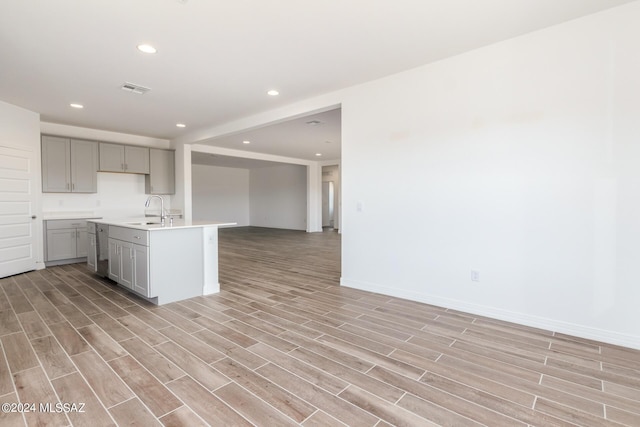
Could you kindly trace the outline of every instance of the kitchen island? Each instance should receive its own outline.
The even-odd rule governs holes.
[[[236,224],[208,221],[166,220],[164,225],[158,220],[143,217],[142,219],[98,220],[89,220],[87,224],[89,239],[89,252],[87,263],[90,269],[99,274],[109,278],[125,288],[159,305],[202,295],[206,295],[219,292],[218,271],[218,227]]]

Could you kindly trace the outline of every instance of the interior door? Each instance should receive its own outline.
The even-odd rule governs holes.
[[[32,270],[36,268],[36,250],[37,240],[34,234],[35,224],[34,208],[36,200],[35,201],[34,183],[36,178],[35,163],[36,156],[32,150],[24,150],[0,145],[0,278]]]
[[[327,181],[322,183],[322,226],[325,227],[333,226],[333,181]]]

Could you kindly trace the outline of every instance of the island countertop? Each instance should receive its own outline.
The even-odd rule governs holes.
[[[90,235],[87,262],[89,269],[104,277],[108,277],[122,287],[135,293],[153,303],[159,305],[219,292],[220,286],[218,279],[218,231],[221,226],[235,225],[235,223],[215,221],[187,221],[175,218],[172,225],[168,219],[163,226],[158,217],[141,218],[131,217],[129,218],[88,219],[87,233]]]
[[[131,218],[109,219],[90,219],[87,221],[102,224],[123,227],[149,231],[163,231],[175,229],[194,228],[210,227],[213,226],[217,227],[232,226],[238,224],[234,222],[204,221],[198,221],[179,219],[174,219],[172,223],[169,219],[165,219],[165,224],[161,224],[160,219],[149,217],[144,218]]]

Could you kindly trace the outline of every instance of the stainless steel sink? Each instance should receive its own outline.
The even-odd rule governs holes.
[[[134,225],[157,225],[161,224],[160,222],[150,221],[146,222],[130,222],[125,224]]]

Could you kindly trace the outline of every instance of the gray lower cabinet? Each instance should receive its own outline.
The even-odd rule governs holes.
[[[108,143],[99,143],[100,162],[99,163],[99,170],[103,172],[119,172],[149,174],[149,148],[145,147],[139,147]]]
[[[145,192],[148,194],[175,194],[175,152],[171,150],[156,149],[152,148],[149,151],[149,156],[150,162],[149,173],[145,178]]]
[[[134,262],[133,271],[133,281],[132,285],[134,291],[144,296],[151,297],[149,282],[149,256],[148,247],[143,245],[133,244],[133,258]]]
[[[120,282],[121,270],[121,255],[120,246],[122,242],[116,239],[108,238],[108,277],[116,282]]]
[[[125,287],[134,291],[146,297],[150,297],[149,284],[149,255],[147,243],[148,239],[147,232],[128,228],[109,226],[109,262],[108,277]]]
[[[64,220],[44,220],[45,236],[45,263],[48,265],[55,265],[82,261],[87,257],[89,242],[87,231],[86,219],[74,220]]]
[[[43,135],[41,140],[42,146],[42,176],[43,192],[58,192],[97,193],[98,147],[97,142]]]

